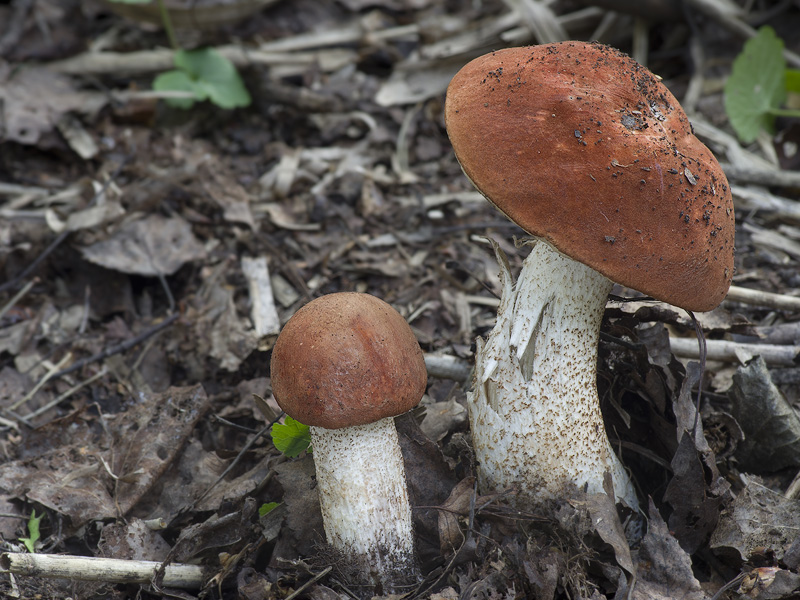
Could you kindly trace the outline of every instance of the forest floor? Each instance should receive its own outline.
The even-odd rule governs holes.
[[[169,2],[182,48],[215,47],[235,63],[253,100],[250,106],[227,110],[205,101],[188,110],[172,108],[151,92],[153,77],[173,67],[169,41],[161,25],[118,14],[135,6],[94,0],[19,0],[0,4],[0,537],[0,566],[9,569],[30,544],[37,553],[202,565],[202,578],[184,586],[160,579],[139,584],[53,571],[0,573],[0,596],[8,598],[309,598],[318,600],[370,595],[349,585],[324,541],[311,454],[289,459],[275,448],[267,431],[281,413],[270,391],[270,353],[280,328],[305,302],[334,291],[370,292],[391,304],[408,320],[430,362],[428,390],[419,408],[397,421],[407,469],[423,581],[408,596],[442,599],[579,598],[800,598],[800,503],[795,476],[800,468],[800,203],[800,121],[783,118],[747,146],[736,139],[723,107],[723,86],[751,28],[771,25],[792,53],[800,52],[800,3],[702,1],[452,0],[206,0]],[[638,297],[617,285],[603,321],[597,380],[609,437],[634,479],[648,517],[645,537],[630,547],[606,501],[579,493],[540,514],[515,511],[508,494],[478,495],[466,407],[477,337],[487,335],[494,323],[502,284],[489,237],[504,250],[516,275],[528,250],[514,243],[526,234],[486,202],[461,172],[444,129],[445,87],[460,66],[489,50],[557,40],[602,40],[645,63],[681,101],[699,137],[726,168],[736,208],[736,267],[733,292],[715,311],[696,315],[710,352],[702,369],[694,348],[695,324],[683,310]],[[258,510],[271,502],[279,507],[261,517]]]

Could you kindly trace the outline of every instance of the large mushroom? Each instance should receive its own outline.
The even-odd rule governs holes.
[[[426,390],[427,376],[421,349],[409,325],[389,304],[369,294],[342,292],[319,297],[298,310],[282,329],[271,355],[271,382],[276,401],[287,414],[310,427],[319,496],[327,542],[340,553],[353,578],[350,584],[367,586],[366,595],[399,593],[417,582],[411,515],[403,461],[393,417],[406,412],[418,404]]]
[[[598,43],[566,42],[492,52],[469,63],[454,77],[447,92],[445,119],[452,146],[466,176],[491,203],[536,239],[515,285],[499,251],[504,289],[495,327],[485,343],[478,343],[475,389],[467,397],[482,489],[520,488],[519,504],[530,506],[567,494],[571,485],[602,493],[605,473],[611,473],[616,500],[635,508],[638,504],[634,486],[607,439],[596,389],[596,369],[599,328],[612,281],[689,310],[710,311],[724,299],[733,275],[734,213],[728,182],[713,154],[694,136],[689,120],[672,93],[651,72],[620,51]]]

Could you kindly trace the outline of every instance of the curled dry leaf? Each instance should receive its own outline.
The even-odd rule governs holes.
[[[83,256],[88,260],[103,267],[125,273],[148,276],[171,275],[186,263],[204,258],[206,252],[199,240],[194,235],[188,222],[177,216],[166,218],[157,213],[138,220],[126,222],[107,239],[82,249]]]
[[[223,210],[223,215],[226,221],[245,224],[253,230],[259,229],[250,209],[251,196],[235,179],[230,173],[225,170],[219,169],[215,164],[213,169],[208,164],[204,163],[202,182],[203,187],[216,204]]]
[[[703,545],[716,525],[723,502],[728,496],[730,485],[721,477],[716,465],[716,459],[703,434],[703,423],[695,409],[693,390],[700,380],[702,373],[699,363],[692,362],[687,365],[686,374],[680,390],[673,402],[673,411],[677,420],[676,429],[678,445],[672,460],[673,475],[663,498],[671,504],[674,510],[669,519],[670,529],[680,541],[682,547],[688,552],[692,552]]]
[[[773,552],[777,560],[781,560],[800,530],[800,502],[785,497],[768,489],[755,477],[748,477],[746,486],[720,516],[719,523],[711,536],[709,544],[716,554],[730,559],[735,563],[747,560],[757,548],[768,548]]]
[[[324,529],[315,478],[315,466],[311,457],[307,456],[302,459],[283,463],[275,467],[277,478],[284,491],[283,501],[286,508],[285,526],[282,530],[274,554],[274,560],[281,558],[293,558],[299,555],[307,556],[313,553],[317,545],[325,539]]]
[[[25,67],[4,70],[0,69],[0,118],[4,125],[0,137],[0,141],[7,141],[36,146],[46,134],[51,133],[63,116],[72,111],[88,114],[99,110],[107,103],[104,94],[79,91],[74,87],[70,78],[45,68]]]
[[[464,425],[467,420],[467,410],[453,398],[448,401],[425,404],[426,411],[425,416],[420,426],[424,434],[435,442],[439,442],[451,432]]]
[[[206,347],[202,348],[210,356],[218,360],[222,368],[232,372],[237,370],[242,363],[258,345],[258,337],[248,322],[239,315],[236,309],[234,298],[234,288],[217,286],[209,288],[206,296],[207,302],[204,308],[211,309],[202,313],[195,323],[195,333],[199,343]]]
[[[603,540],[613,548],[616,563],[630,575],[635,573],[631,552],[627,539],[614,502],[613,486],[610,473],[606,472],[604,480],[605,493],[599,494],[588,494],[585,499],[587,508],[590,514],[595,531]]]
[[[800,574],[776,567],[761,567],[752,570],[745,576],[737,591],[744,598],[756,600],[776,600],[793,598],[797,597],[797,591],[800,587]]]
[[[126,522],[121,521],[108,524],[103,527],[101,540],[98,544],[103,556],[107,558],[115,558],[129,560],[141,560],[162,561],[167,557],[169,550],[169,545],[157,532],[149,528],[142,519],[134,518]]]
[[[718,522],[720,511],[730,486],[720,477],[713,459],[713,454],[699,452],[688,433],[685,433],[671,462],[674,474],[667,487],[664,498],[674,509],[669,519],[670,528],[687,552],[694,552],[705,543]]]
[[[257,511],[258,505],[254,498],[248,497],[239,497],[229,513],[222,515],[217,514],[213,515],[204,522],[185,528],[170,553],[170,558],[175,561],[182,562],[196,556],[205,550],[213,548],[224,548],[230,553],[233,546],[245,537],[252,526],[251,520]]]
[[[475,477],[469,477],[456,484],[446,501],[442,504],[439,510],[438,521],[439,537],[442,554],[446,556],[456,552],[465,539],[460,523],[462,518],[468,515],[475,492]]]
[[[634,589],[633,598],[637,600],[671,600],[678,598],[685,600],[702,600],[706,597],[693,573],[691,559],[671,534],[654,503],[650,498],[648,514],[648,531],[636,556],[636,566],[637,580]]]
[[[800,419],[791,404],[772,381],[771,375],[763,358],[759,356],[749,361],[734,374],[730,397],[732,413],[741,426],[744,433],[744,438],[736,455],[744,469],[756,472],[772,472],[789,466],[796,467],[800,464]]]

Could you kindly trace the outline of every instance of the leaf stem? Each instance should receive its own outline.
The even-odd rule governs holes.
[[[177,51],[181,49],[177,41],[174,29],[172,25],[170,16],[164,0],[156,0],[159,10],[162,22],[170,44],[173,50]]]
[[[800,110],[795,109],[770,108],[766,111],[771,115],[777,116],[794,117],[800,117]]]

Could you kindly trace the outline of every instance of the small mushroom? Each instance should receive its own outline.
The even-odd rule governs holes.
[[[602,493],[604,474],[611,473],[616,500],[635,508],[639,503],[630,479],[607,439],[596,389],[596,369],[599,328],[612,281],[689,310],[710,311],[724,299],[733,275],[734,214],[731,194],[724,173],[710,151],[693,134],[689,120],[672,93],[652,73],[618,50],[596,43],[566,42],[492,52],[469,63],[453,78],[446,96],[445,121],[454,151],[467,177],[492,204],[537,239],[514,286],[507,264],[499,251],[504,288],[495,328],[485,343],[478,342],[475,389],[467,397],[482,489],[506,489],[516,482],[522,490],[517,502],[530,506],[567,494],[571,485]]]
[[[287,414],[310,427],[319,496],[327,542],[338,551],[354,576],[350,584],[367,586],[366,595],[399,593],[419,580],[415,559],[412,525],[403,461],[393,417],[406,412],[418,404],[426,390],[427,378],[422,351],[409,325],[395,309],[375,296],[359,293],[336,293],[317,298],[296,312],[283,328],[274,347],[271,360],[272,389],[278,403]]]

